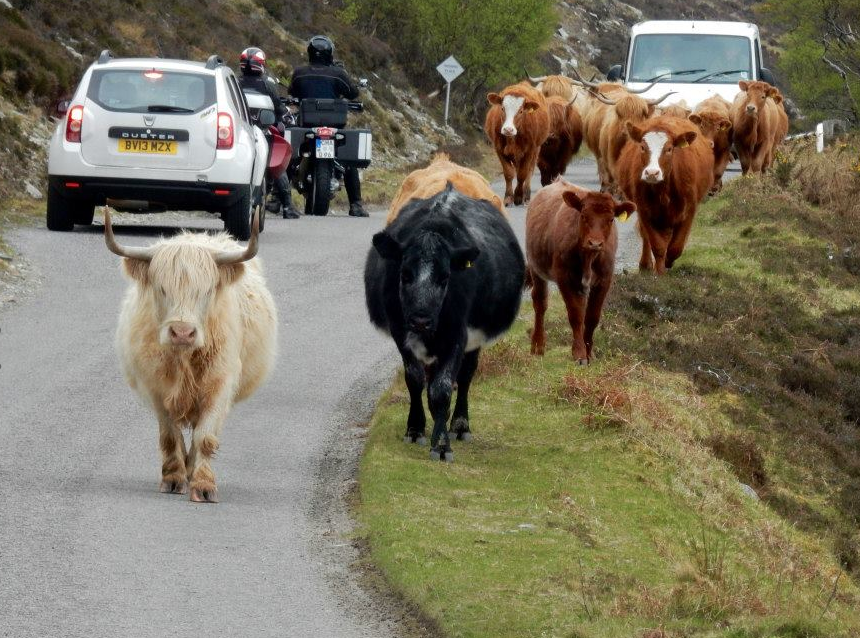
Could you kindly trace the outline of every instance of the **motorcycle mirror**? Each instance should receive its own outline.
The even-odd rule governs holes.
[[[58,115],[64,115],[68,112],[70,105],[70,100],[62,100],[57,103],[56,107],[56,111]]]
[[[359,87],[362,88],[367,88],[368,86],[368,79],[366,78],[360,78],[359,81]]]
[[[276,121],[275,112],[269,109],[260,109],[258,116],[258,121],[261,125],[266,127],[274,125]]]

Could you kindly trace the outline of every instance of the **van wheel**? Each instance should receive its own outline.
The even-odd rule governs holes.
[[[251,216],[253,209],[249,188],[245,188],[236,202],[225,211],[225,230],[232,235],[238,240],[243,241],[247,241],[250,237],[250,230]]]
[[[94,216],[94,207],[93,203],[75,201],[65,197],[53,187],[49,187],[48,192],[46,212],[46,224],[48,229],[54,231],[69,231],[73,230],[75,223],[86,225],[91,224]]]

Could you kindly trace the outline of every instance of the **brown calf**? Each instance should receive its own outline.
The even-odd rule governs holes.
[[[573,100],[567,100],[557,97],[548,97],[546,101],[550,118],[550,134],[540,148],[537,165],[541,175],[541,185],[545,186],[549,184],[556,178],[563,175],[570,160],[578,151],[582,142],[582,123],[579,113],[573,105]]]
[[[636,209],[632,202],[617,203],[610,194],[588,191],[560,179],[538,192],[528,209],[526,223],[527,281],[531,285],[535,319],[531,342],[531,354],[544,355],[546,344],[544,317],[548,304],[548,281],[556,282],[566,305],[569,322],[573,334],[572,355],[582,366],[592,359],[593,335],[599,321],[603,304],[612,282],[618,237],[613,219],[620,216],[624,218]]]
[[[483,130],[493,145],[501,164],[506,184],[504,205],[520,205],[530,200],[530,180],[535,168],[540,147],[549,135],[550,122],[545,98],[541,93],[526,83],[520,83],[506,88],[500,93],[490,93],[487,97],[491,106],[487,113]],[[515,176],[517,180],[516,190],[511,188]]]
[[[683,252],[698,205],[711,187],[713,175],[713,154],[709,144],[690,120],[664,116],[650,121],[643,127],[627,124],[628,140],[617,163],[620,185],[625,195],[635,203],[639,218],[639,229],[644,242],[639,267],[644,270],[655,269],[658,274],[663,274]]]
[[[762,172],[768,168],[771,160],[776,128],[780,125],[778,110],[773,98],[778,94],[778,90],[766,82],[758,81],[740,81],[739,86],[741,90],[736,97],[732,106],[732,117],[734,145],[741,163],[743,174]]]

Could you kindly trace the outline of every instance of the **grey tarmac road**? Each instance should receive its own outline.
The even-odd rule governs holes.
[[[0,313],[0,637],[161,637],[172,635],[380,638],[402,634],[398,608],[364,592],[350,566],[358,557],[347,536],[352,526],[342,497],[352,488],[366,421],[399,362],[393,344],[370,327],[364,308],[362,270],[371,235],[383,225],[385,212],[376,209],[368,220],[336,216],[288,221],[270,218],[261,240],[261,254],[280,315],[280,354],[269,383],[230,414],[214,466],[219,482],[220,505],[192,505],[186,497],[158,494],[159,462],[156,420],[124,384],[112,345],[118,306],[126,285],[116,257],[104,247],[100,224],[65,235],[34,227],[12,233],[11,242],[28,258],[40,284],[25,302]],[[177,228],[219,229],[215,218],[168,214],[117,218],[119,240],[142,245]],[[620,267],[635,267],[639,251],[634,222],[621,225]],[[583,159],[571,165],[566,178],[584,187],[597,187],[594,163]],[[522,239],[525,208],[512,208],[512,222]]]

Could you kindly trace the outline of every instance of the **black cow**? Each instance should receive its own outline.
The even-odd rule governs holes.
[[[457,398],[451,423],[451,435],[464,441],[471,438],[468,416],[468,390],[479,359],[480,348],[498,338],[510,327],[519,309],[525,269],[522,252],[509,224],[490,202],[470,198],[454,190],[450,182],[445,190],[427,199],[410,201],[391,225],[374,236],[365,269],[366,302],[372,323],[392,336],[402,356],[411,401],[405,440],[424,444],[425,420],[422,398],[426,375],[428,379],[428,402],[434,425],[431,437],[431,458],[452,461],[453,455],[446,429],[454,380],[458,385]]]

